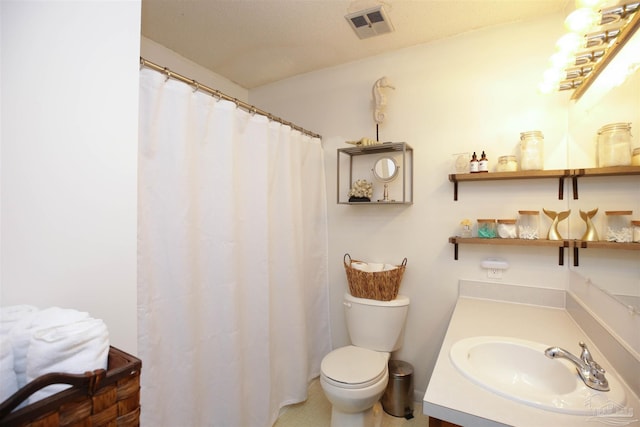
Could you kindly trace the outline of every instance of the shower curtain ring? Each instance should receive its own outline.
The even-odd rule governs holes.
[[[164,72],[166,75],[165,82],[169,80],[171,76],[171,71],[166,67],[164,67]]]
[[[194,93],[198,91],[200,87],[199,83],[197,81],[193,80],[194,89],[193,91]]]

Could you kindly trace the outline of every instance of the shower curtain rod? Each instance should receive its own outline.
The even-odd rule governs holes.
[[[258,114],[266,116],[270,120],[275,121],[288,126],[309,136],[322,139],[321,135],[311,132],[292,123],[284,120],[254,106],[232,97],[225,94],[220,91],[199,83],[195,80],[186,77],[145,59],[140,56],[140,64],[145,67],[164,73],[169,78],[173,78],[193,86],[196,90],[200,90],[218,98],[233,102],[239,107],[253,114]]]

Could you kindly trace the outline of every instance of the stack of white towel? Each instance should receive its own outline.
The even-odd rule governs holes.
[[[6,399],[26,384],[44,374],[54,372],[78,374],[99,369],[106,369],[109,349],[109,337],[107,328],[102,320],[91,318],[88,313],[56,307],[39,310],[35,307],[27,305],[0,307],[0,384],[0,402]],[[66,385],[50,385],[31,395],[27,405],[70,387]]]

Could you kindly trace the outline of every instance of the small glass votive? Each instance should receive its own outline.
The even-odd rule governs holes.
[[[633,231],[633,242],[640,243],[640,220],[632,220],[631,223]]]
[[[523,239],[531,240],[538,239],[539,217],[539,211],[519,210],[518,231],[518,238]]]
[[[516,219],[497,219],[497,234],[499,238],[514,239],[518,237],[516,223]]]
[[[494,238],[497,236],[496,229],[496,219],[477,219],[478,233],[478,238]]]
[[[612,242],[619,242],[623,243],[632,241],[632,231],[630,218],[632,214],[632,211],[605,211],[607,227],[606,232],[606,240]]]

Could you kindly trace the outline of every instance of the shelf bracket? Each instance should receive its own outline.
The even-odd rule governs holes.
[[[453,182],[454,186],[454,201],[457,201],[458,199],[458,181],[456,178],[455,174],[450,174],[449,176],[449,180]]]
[[[450,237],[448,242],[454,244],[454,260],[458,260],[458,242],[456,237]]]
[[[579,265],[579,249],[582,248],[586,248],[588,247],[587,242],[583,241],[576,241],[578,240],[574,241],[574,258],[573,265],[576,267],[580,266]]]
[[[578,178],[585,175],[585,170],[583,169],[575,169],[572,175],[573,198],[573,199],[576,200],[580,199],[579,198],[578,189]]]
[[[564,190],[564,176],[560,177],[559,178],[559,183],[558,198],[559,200],[563,200]]]

